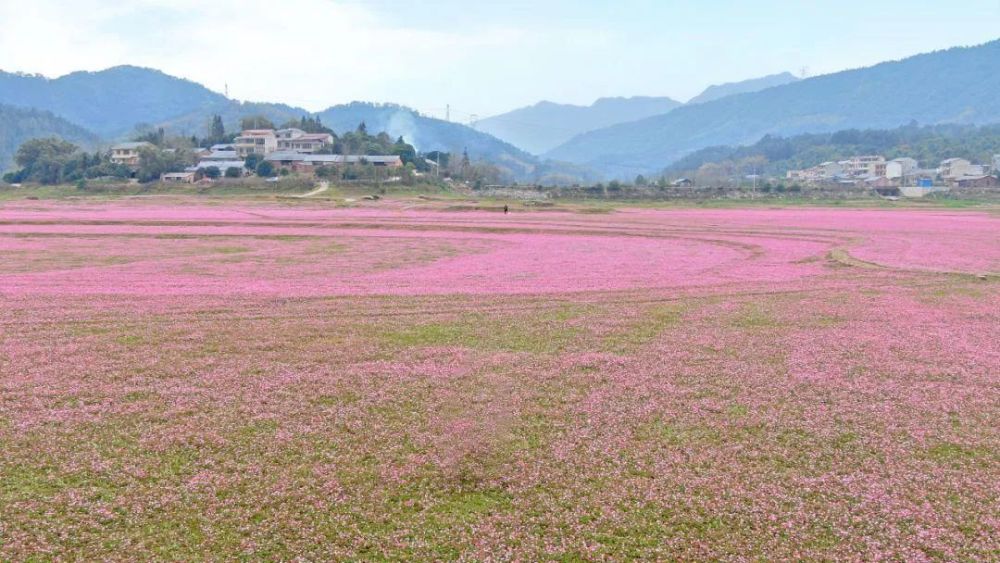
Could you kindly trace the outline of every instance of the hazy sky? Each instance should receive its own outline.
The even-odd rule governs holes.
[[[469,0],[369,0],[0,0],[0,69],[57,76],[76,70],[97,70],[120,64],[148,66],[197,81],[220,93],[228,82],[231,96],[239,99],[284,102],[314,110],[353,100],[398,102],[440,117],[451,103],[453,120],[466,121],[472,113],[483,117],[542,100],[587,104],[602,96],[665,95],[684,101],[711,84],[806,68],[812,76],[947,47],[982,43],[1000,37],[1000,0],[742,0],[659,1],[519,0],[480,2]]]

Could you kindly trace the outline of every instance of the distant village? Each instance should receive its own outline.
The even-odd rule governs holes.
[[[921,168],[917,160],[910,158],[898,158],[888,161],[881,155],[867,155],[834,162],[825,162],[807,169],[787,171],[786,178],[791,181],[799,182],[812,186],[862,186],[885,192],[905,190],[914,187],[917,191],[945,188],[991,188],[1000,186],[1000,180],[993,174],[1000,171],[1000,155],[995,155],[990,164],[977,164],[962,158],[949,158],[943,161],[934,169]]]
[[[243,177],[260,168],[246,166],[248,159],[268,163],[263,169],[267,171],[268,175],[294,173],[313,176],[323,167],[347,167],[359,165],[368,165],[378,168],[400,169],[404,164],[400,155],[348,155],[326,154],[335,141],[333,135],[328,133],[309,133],[297,128],[244,130],[230,143],[217,144],[205,149],[198,149],[193,153],[197,163],[181,171],[165,172],[160,179],[166,183],[194,183],[199,180],[226,177]],[[139,166],[142,150],[155,147],[152,143],[141,141],[122,143],[112,146],[110,158],[113,163],[135,168]]]

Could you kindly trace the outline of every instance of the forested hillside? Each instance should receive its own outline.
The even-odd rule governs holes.
[[[32,138],[58,137],[88,148],[95,146],[99,143],[98,137],[85,129],[56,116],[49,112],[15,107],[0,104],[0,172],[9,169],[12,165],[14,155],[21,144]]]
[[[993,155],[1000,154],[1000,125],[981,126],[955,125],[920,126],[913,124],[892,130],[844,130],[833,133],[807,134],[790,137],[768,136],[753,145],[740,147],[721,146],[702,149],[678,161],[666,169],[669,176],[687,175],[707,164],[737,163],[751,158],[761,164],[764,172],[775,175],[781,175],[788,170],[808,168],[824,162],[842,160],[855,155],[879,154],[889,159],[904,157],[917,158],[922,167],[933,168],[946,158],[957,157],[984,164],[991,162]]]
[[[1000,122],[1000,40],[976,47],[951,49],[881,64],[872,67],[816,77],[754,93],[731,96],[715,101],[678,108],[668,114],[581,135],[547,155],[553,158],[589,165],[612,175],[627,177],[658,170],[701,148],[717,145],[741,145],[755,143],[767,134],[778,135],[831,132],[851,128],[895,128],[915,120],[927,124],[955,123],[984,124]]]

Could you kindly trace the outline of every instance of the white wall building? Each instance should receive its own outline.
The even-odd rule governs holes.
[[[945,179],[953,179],[965,176],[969,176],[981,172],[981,168],[975,168],[968,160],[960,158],[952,158],[942,161],[938,169],[938,174]]]
[[[278,141],[274,130],[270,129],[259,129],[255,130],[244,130],[234,141],[235,148],[240,158],[244,158],[250,154],[266,155],[276,151]]]
[[[900,179],[910,176],[918,169],[919,163],[913,158],[898,158],[888,162],[886,165],[885,177],[891,179]]]

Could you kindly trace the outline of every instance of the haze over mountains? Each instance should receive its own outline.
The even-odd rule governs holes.
[[[795,82],[800,80],[789,72],[785,72],[753,79],[710,86],[697,96],[688,101],[688,105],[703,103],[738,94],[755,92]]]
[[[315,114],[336,131],[345,132],[364,120],[371,131],[403,137],[422,151],[468,152],[472,158],[498,164],[511,180],[537,182],[586,182],[598,179],[594,171],[606,178],[634,178],[636,174],[655,174],[684,156],[705,147],[751,145],[765,136],[831,132],[848,128],[891,129],[914,121],[929,125],[948,123],[971,124],[1000,123],[1000,40],[978,46],[946,50],[864,68],[801,80],[787,73],[711,87],[685,105],[664,97],[605,98],[587,107],[544,102],[478,122],[478,129],[425,116],[404,106],[360,102],[334,106]],[[77,72],[58,78],[0,72],[0,120],[0,168],[8,167],[17,145],[31,137],[57,135],[89,148],[127,138],[138,124],[161,126],[176,135],[204,135],[212,115],[221,115],[228,131],[234,131],[241,116],[263,115],[278,124],[314,113],[281,103],[249,103],[232,100],[199,84],[150,69],[122,66],[98,72]]]
[[[475,127],[534,154],[545,154],[580,134],[614,125],[640,120],[649,117],[666,114],[684,104],[668,97],[600,98],[591,106],[583,106],[542,101],[537,104],[478,121]],[[711,86],[688,103],[699,103],[741,93],[754,92],[796,81],[796,77],[787,72],[743,81]]]
[[[684,106],[666,114],[582,134],[545,155],[550,158],[569,161],[594,168],[607,175],[627,178],[657,171],[695,150],[714,145],[745,145],[754,143],[767,134],[787,135],[830,132],[850,128],[893,128],[915,121],[924,124],[958,123],[981,124],[1000,122],[1000,40],[974,47],[955,48],[864,68],[811,78],[753,93],[740,94],[704,103]]]
[[[547,101],[479,121],[475,124],[476,128],[513,144],[533,154],[542,154],[553,149],[579,134],[613,125],[667,113],[683,104],[668,97],[633,97],[629,98],[603,98],[588,106],[555,103]]]
[[[0,148],[0,169],[9,166],[18,145],[29,138],[55,135],[89,146],[126,138],[139,125],[163,127],[173,135],[204,135],[213,115],[221,115],[228,131],[234,131],[241,117],[261,115],[278,124],[313,113],[301,108],[275,103],[251,103],[232,100],[199,84],[167,75],[157,70],[121,65],[99,72],[79,72],[53,79],[35,75],[0,73],[0,103],[12,107],[0,116],[0,131],[8,131]],[[544,161],[496,138],[463,125],[423,116],[406,107],[388,104],[353,103],[331,107],[317,114],[328,126],[339,132],[353,130],[363,120],[374,133],[384,131],[395,137],[402,136],[422,151],[468,152],[472,158],[494,163],[511,178],[523,181],[554,181],[569,177],[583,180],[594,178],[587,171]],[[38,110],[49,113],[14,114],[14,106],[19,110]],[[34,120],[31,126],[17,125],[26,121]]]

